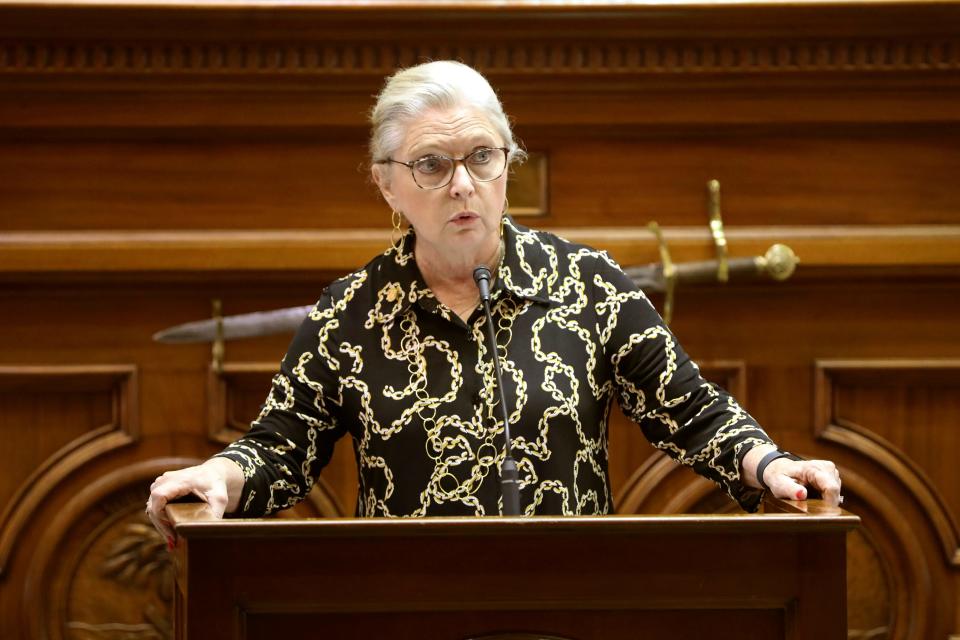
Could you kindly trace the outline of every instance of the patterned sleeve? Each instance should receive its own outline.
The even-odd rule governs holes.
[[[594,299],[602,345],[612,367],[615,390],[624,413],[639,424],[648,440],[676,460],[716,483],[746,511],[757,511],[763,492],[746,486],[741,481],[739,462],[746,451],[758,444],[773,442],[756,421],[722,388],[703,379],[697,366],[683,350],[646,297],[611,259],[607,258],[599,264],[593,279]]]
[[[216,455],[233,460],[242,468],[245,480],[236,517],[258,517],[294,505],[306,497],[324,466],[329,462],[336,442],[346,431],[338,424],[332,409],[337,393],[337,376],[323,346],[329,341],[334,308],[327,291],[301,325],[281,363],[280,372],[273,378],[271,390],[259,415],[252,423],[248,433]]]

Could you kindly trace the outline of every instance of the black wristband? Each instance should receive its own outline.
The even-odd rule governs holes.
[[[776,449],[768,453],[762,458],[757,467],[756,473],[758,482],[764,490],[769,491],[770,487],[763,481],[763,474],[767,466],[776,459],[787,458],[796,461],[803,460],[800,457],[780,449]]]

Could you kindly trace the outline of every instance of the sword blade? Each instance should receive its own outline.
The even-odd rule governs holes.
[[[307,305],[269,311],[241,314],[223,317],[223,339],[228,340],[261,336],[296,331],[314,305]],[[216,340],[216,319],[207,319],[185,323],[162,330],[154,334],[153,340],[161,343],[176,344],[204,342],[212,342]]]

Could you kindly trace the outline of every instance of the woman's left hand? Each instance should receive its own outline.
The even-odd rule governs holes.
[[[824,502],[832,506],[839,506],[842,501],[840,474],[833,462],[825,460],[807,460],[795,461],[788,458],[780,458],[771,462],[764,470],[764,480],[773,495],[778,498],[793,500],[806,500],[809,486],[819,491]]]
[[[834,462],[823,460],[804,460],[796,461],[786,457],[773,459],[763,470],[763,481],[776,498],[791,500],[805,500],[808,496],[808,487],[819,491],[824,502],[832,506],[838,506],[842,503],[840,474]],[[756,471],[760,462],[767,453],[776,450],[773,445],[762,445],[752,448],[743,459],[744,482],[749,486],[763,488],[757,477]]]

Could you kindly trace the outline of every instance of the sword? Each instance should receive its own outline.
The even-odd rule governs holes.
[[[222,339],[231,340],[291,332],[296,331],[314,305],[306,305],[274,310],[226,316],[222,318]],[[214,342],[217,338],[217,317],[182,324],[159,331],[153,335],[153,340],[160,343],[178,344],[204,342]]]
[[[780,281],[788,279],[794,272],[799,259],[789,246],[782,244],[774,244],[761,256],[727,259],[729,277],[742,281],[764,278]],[[719,262],[714,260],[674,263],[676,285],[693,285],[714,283],[718,281],[718,272]],[[664,274],[664,266],[661,262],[642,266],[625,268],[624,272],[646,293],[661,293],[667,290],[667,278]]]
[[[307,305],[267,311],[233,315],[190,322],[165,329],[154,334],[153,340],[162,343],[177,344],[218,341],[217,322],[222,322],[222,341],[295,332],[314,305]],[[730,280],[746,280],[766,277],[775,280],[785,280],[791,276],[799,260],[787,245],[775,244],[762,256],[731,259],[727,260]],[[675,285],[704,284],[717,281],[718,260],[673,263]],[[665,292],[668,285],[662,263],[653,263],[642,266],[630,267],[624,270],[637,286],[647,294]]]

